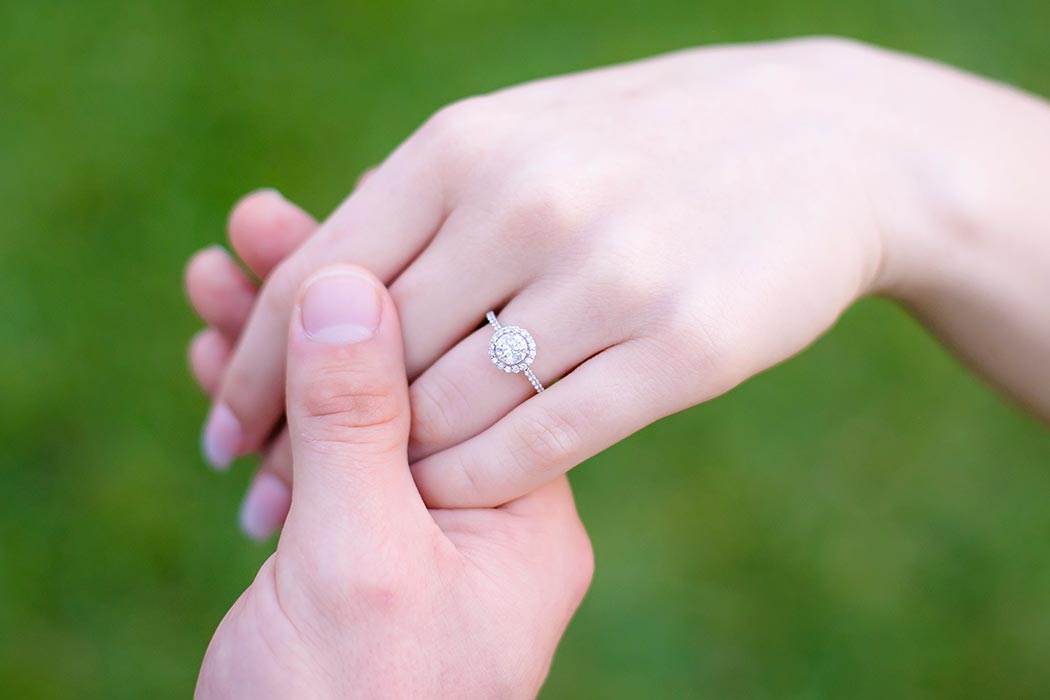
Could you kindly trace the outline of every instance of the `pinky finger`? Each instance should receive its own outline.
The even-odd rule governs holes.
[[[528,399],[491,427],[470,439],[412,464],[415,482],[429,508],[490,507],[500,505],[528,493],[559,476],[600,451],[663,416],[683,408],[671,404],[670,373],[662,373],[668,377],[667,387],[654,377],[654,356],[645,340],[629,340],[597,354],[542,393]]]

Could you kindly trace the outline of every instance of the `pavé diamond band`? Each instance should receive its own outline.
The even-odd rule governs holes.
[[[536,356],[536,345],[531,335],[524,329],[517,326],[501,326],[492,310],[486,314],[486,319],[495,331],[490,341],[488,353],[492,362],[500,369],[508,373],[524,373],[538,394],[545,389],[529,368]]]

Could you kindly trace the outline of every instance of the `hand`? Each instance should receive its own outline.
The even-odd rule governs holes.
[[[288,334],[287,411],[296,475],[293,503],[277,549],[219,626],[204,661],[197,687],[197,698],[533,698],[546,674],[555,646],[591,579],[591,550],[564,477],[499,509],[427,511],[413,483],[406,457],[410,420],[399,324],[392,300],[377,281],[358,267],[338,266],[323,269],[306,282],[295,303]]]
[[[281,417],[283,384],[283,330],[298,283],[326,261],[354,261],[388,281],[402,316],[413,418],[409,455],[417,483],[427,503],[438,506],[492,505],[527,492],[653,420],[715,396],[808,345],[858,296],[881,292],[900,298],[1005,388],[1050,415],[1050,380],[1037,363],[1050,342],[1045,326],[1026,323],[1034,299],[1045,298],[1050,258],[1045,239],[1032,236],[1042,223],[1036,166],[1050,155],[1045,106],[1026,96],[936,65],[840,41],[810,40],[692,51],[611,69],[540,82],[459,103],[439,113],[407,141],[269,278],[222,379],[206,434],[208,451],[217,463],[258,448]],[[534,398],[527,381],[493,370],[485,354],[490,331],[477,325],[487,308],[534,334],[540,351],[532,369],[551,389]]]
[[[257,297],[256,283],[222,247],[213,246],[194,254],[186,268],[186,288],[191,304],[208,327],[195,335],[189,346],[189,364],[198,383],[208,395],[215,395],[228,364],[231,352],[252,309]],[[244,197],[231,214],[228,227],[229,241],[244,266],[259,278],[265,279],[277,264],[292,253],[318,227],[313,218],[273,190],[263,189]],[[258,541],[268,538],[284,521],[291,503],[292,461],[290,436],[283,426],[276,437],[265,445],[261,463],[240,511],[240,523],[244,532]]]

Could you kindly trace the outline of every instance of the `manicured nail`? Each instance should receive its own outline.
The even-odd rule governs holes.
[[[280,479],[271,473],[264,472],[257,475],[250,486],[241,507],[239,517],[240,527],[245,534],[256,541],[262,541],[271,536],[282,524],[287,516],[291,501],[291,492]]]
[[[220,403],[213,406],[206,421],[202,434],[201,447],[205,460],[218,470],[225,470],[237,455],[242,441],[242,430],[239,422],[233,413],[225,404]]]
[[[332,344],[346,344],[360,342],[371,338],[377,330],[380,319],[380,301],[375,284],[369,279],[350,270],[323,273],[312,281],[303,296],[301,304],[301,323],[308,337],[317,342]]]

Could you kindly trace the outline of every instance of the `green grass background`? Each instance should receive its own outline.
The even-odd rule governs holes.
[[[717,2],[480,2],[19,2],[0,2],[0,698],[181,698],[189,696],[210,633],[270,550],[241,539],[234,515],[250,469],[216,476],[198,458],[197,434],[206,406],[185,371],[184,344],[197,325],[183,301],[179,270],[193,249],[221,240],[228,206],[245,190],[270,184],[322,217],[345,195],[360,170],[378,160],[430,113],[453,99],[521,81],[704,43],[835,32],[948,61],[1050,95],[1050,6],[1044,0]],[[719,400],[659,423],[588,463],[574,474],[579,506],[597,547],[597,578],[558,654],[543,698],[1050,698],[1050,442],[1047,431],[969,376],[896,307],[873,299],[858,306],[817,346]]]

